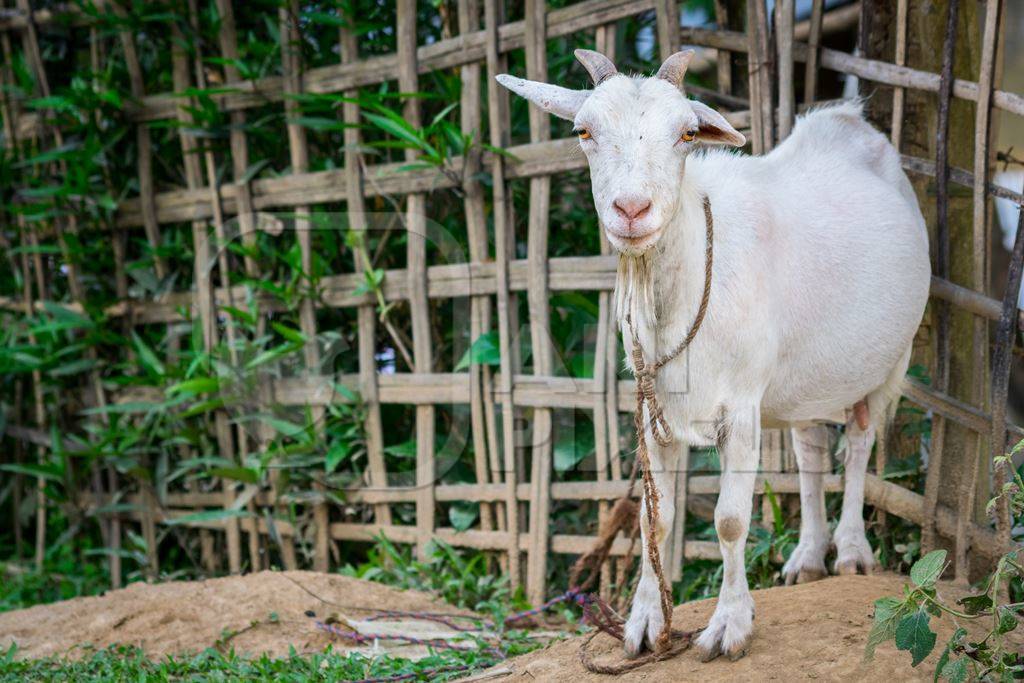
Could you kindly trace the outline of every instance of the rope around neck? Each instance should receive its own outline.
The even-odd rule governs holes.
[[[710,199],[705,194],[703,201],[706,231],[705,268],[704,286],[700,304],[686,336],[674,349],[650,364],[646,362],[637,331],[632,321],[632,304],[626,314],[626,322],[631,334],[633,371],[636,381],[636,403],[634,422],[637,440],[637,459],[642,473],[644,506],[648,532],[647,555],[658,579],[663,625],[654,647],[655,654],[667,653],[671,647],[673,603],[671,589],[664,576],[656,530],[660,521],[659,505],[660,497],[654,481],[643,421],[643,409],[648,408],[650,432],[660,446],[669,446],[674,438],[656,394],[656,381],[658,371],[681,354],[692,342],[704,321],[710,297],[712,279],[714,227]]]

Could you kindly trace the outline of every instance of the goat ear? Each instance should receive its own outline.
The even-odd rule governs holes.
[[[583,104],[592,92],[588,90],[573,90],[549,84],[522,79],[505,74],[495,76],[498,83],[535,104],[545,111],[566,120],[572,121]]]
[[[701,102],[694,100],[688,101],[697,115],[699,125],[698,140],[705,143],[718,144],[727,144],[740,147],[746,144],[746,138],[731,126],[721,114]]]

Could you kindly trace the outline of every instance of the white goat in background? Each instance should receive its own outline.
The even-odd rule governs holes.
[[[577,55],[595,81],[595,89],[579,91],[502,75],[498,82],[552,114],[573,122],[590,167],[595,206],[609,241],[621,253],[617,297],[631,314],[646,358],[654,359],[677,345],[687,332],[701,298],[704,281],[705,227],[702,199],[709,198],[714,222],[713,282],[706,320],[686,353],[662,368],[657,396],[676,440],[666,448],[647,438],[661,500],[660,527],[653,533],[663,551],[673,518],[672,474],[681,451],[689,445],[717,445],[723,473],[714,519],[724,564],[723,581],[715,612],[696,642],[705,657],[744,655],[751,635],[754,609],[743,560],[759,458],[761,419],[792,424],[801,488],[800,541],[783,569],[788,583],[826,576],[825,557],[830,544],[821,477],[830,467],[826,421],[846,422],[845,490],[841,517],[833,536],[837,572],[871,571],[874,561],[862,520],[864,476],[877,429],[883,429],[894,411],[929,292],[930,270],[926,227],[911,186],[889,141],[865,122],[859,102],[823,108],[800,118],[789,138],[763,158],[697,149],[702,142],[742,146],[746,139],[714,110],[681,94],[682,79],[693,51],[673,54],[653,78],[626,77],[602,54],[580,50]],[[626,627],[625,652],[634,657],[647,641],[652,647],[662,625],[657,581],[644,551],[642,572]],[[622,322],[628,359],[632,336]],[[651,542],[651,530],[643,528],[643,544]]]

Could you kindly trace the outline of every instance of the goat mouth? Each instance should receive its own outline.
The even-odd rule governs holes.
[[[621,246],[621,251],[638,251],[650,247],[657,239],[661,229],[656,229],[641,235],[623,235],[612,232],[609,233],[614,238],[613,242],[618,242]]]

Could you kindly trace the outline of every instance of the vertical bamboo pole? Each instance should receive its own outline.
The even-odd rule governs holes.
[[[204,349],[211,353],[218,344],[218,333],[211,277],[212,267],[207,222],[195,219],[192,223],[192,234],[194,253],[193,273],[194,283],[194,313],[200,320]],[[186,182],[189,189],[196,189],[202,186],[202,175],[196,140],[183,129],[192,124],[191,117],[184,108],[178,108],[177,115],[179,122],[183,127],[179,132],[179,139],[182,150]],[[176,22],[172,27],[172,72],[175,91],[180,92],[190,87],[191,79],[188,56],[185,51],[185,38]],[[228,554],[228,564],[230,572],[236,574],[241,572],[240,526],[237,518],[227,518],[224,523]],[[219,450],[222,457],[233,460],[235,451],[227,415],[221,410],[214,414],[215,431]],[[226,506],[230,506],[234,498],[230,485],[222,481]]]
[[[18,214],[16,219],[22,251],[21,260],[24,277],[22,284],[22,295],[25,314],[29,317],[34,311],[32,289],[34,279],[39,300],[47,298],[41,259],[37,249],[31,260],[28,255],[28,248],[35,241],[23,214]],[[16,159],[22,155],[17,123],[20,112],[17,101],[7,96],[7,85],[13,83],[13,54],[9,33],[0,31],[0,44],[4,59],[0,67],[0,100],[3,104],[2,110],[4,123],[5,137],[15,149]],[[37,573],[43,570],[47,519],[47,502],[45,494],[45,480],[39,476],[36,481],[36,521],[34,544],[34,562]],[[32,382],[34,420],[36,427],[42,430],[46,428],[45,399],[41,371],[33,370],[31,374]],[[37,445],[37,461],[42,464],[47,456],[44,448]],[[28,334],[29,344],[35,346],[37,337],[30,330]]]
[[[169,274],[166,262],[159,252],[161,241],[159,225],[157,219],[152,164],[152,141],[149,126],[140,122],[135,125],[137,151],[136,159],[139,183],[139,196],[144,230],[150,247],[153,251],[154,268],[158,279],[162,280]],[[134,35],[129,30],[123,30],[119,34],[129,78],[131,96],[138,104],[145,96],[144,78],[139,59]],[[127,14],[119,2],[113,2],[110,7],[118,17],[125,19]]]
[[[387,487],[387,476],[375,354],[376,320],[373,304],[364,304],[358,308],[358,343],[360,396],[366,411],[364,426],[370,482],[374,487]],[[349,224],[352,231],[362,233],[365,247],[367,220],[363,192],[362,157],[360,151],[361,138],[358,126],[360,122],[360,107],[355,102],[349,101],[343,104],[342,111],[343,119],[347,126],[344,130],[346,195]],[[340,29],[341,58],[343,63],[354,63],[358,61],[358,46],[353,16],[345,19],[350,25]],[[391,510],[385,502],[374,507],[376,523],[389,526],[392,521]],[[362,258],[357,253],[354,258],[356,272],[361,273],[365,270]],[[358,97],[359,90],[345,91],[345,96],[351,100]]]
[[[779,102],[778,125],[778,141],[780,142],[787,138],[793,126],[795,114],[795,97],[793,39],[795,15],[794,0],[777,0],[775,5],[776,17],[776,42],[778,65]]]
[[[905,66],[907,57],[907,34],[908,6],[909,0],[897,0],[897,15],[895,55],[895,65],[900,66]],[[891,141],[898,152],[901,148],[906,89],[899,87],[894,88],[891,130]]]
[[[77,215],[69,211],[66,215],[66,222],[59,216],[54,219],[53,224],[64,263],[70,292],[73,301],[84,308],[86,301],[85,290],[81,280],[81,274],[77,262],[71,253],[67,240],[66,231],[77,237],[78,231]],[[50,84],[41,53],[34,23],[29,22],[22,36],[23,45],[27,59],[36,79],[36,86],[44,98],[51,96]],[[106,393],[97,370],[93,367],[88,374],[88,383],[92,401],[97,408],[104,408],[107,404]],[[120,586],[120,557],[115,553],[110,553],[110,561],[111,581]],[[153,534],[153,542],[148,544],[147,553],[151,578],[155,576],[158,571],[155,558],[155,534]],[[64,146],[64,138],[59,126],[55,124],[51,129],[55,147]],[[27,0],[18,0],[17,6],[31,17],[31,9]],[[86,357],[92,360],[97,360],[96,348],[89,346],[85,352]],[[62,158],[56,166],[62,175],[66,175],[68,171],[66,163]],[[109,419],[105,413],[101,413],[101,420],[105,422]]]
[[[766,154],[772,148],[772,122],[773,114],[768,43],[768,26],[765,0],[747,0],[747,20],[749,85],[751,108],[751,140],[752,150],[755,155]]]
[[[988,185],[990,154],[992,93],[995,83],[997,47],[1002,6],[1001,0],[988,0],[986,4],[979,73],[975,131],[973,206],[973,289],[982,293],[986,292],[988,269]],[[1014,337],[1015,300],[1020,284],[1020,258],[1015,245],[1003,308],[998,326],[993,365],[991,395],[992,427],[990,441],[991,456],[996,459],[1006,453],[1005,414],[1009,360]],[[956,565],[958,578],[967,579],[968,530],[973,522],[978,471],[976,467],[970,469],[969,488],[958,512],[956,536]],[[974,334],[975,400],[980,407],[984,401],[984,384],[981,380],[988,368],[986,355],[988,326],[984,319],[976,316]],[[1010,539],[1009,518],[1005,499],[1001,495],[997,507],[997,529],[1002,547],[1008,547]],[[1006,477],[1006,465],[995,465],[995,493],[999,494]],[[979,446],[983,443],[979,434]]]
[[[502,449],[504,461],[505,505],[505,521],[508,534],[508,573],[511,587],[515,589],[521,584],[520,569],[519,530],[515,441],[512,347],[510,320],[513,316],[510,303],[509,274],[510,245],[512,229],[508,204],[510,200],[505,183],[503,155],[494,154],[492,165],[493,191],[498,328],[500,355],[500,376],[496,393],[502,399]],[[504,71],[505,64],[499,48],[499,26],[504,14],[499,0],[485,0],[486,51],[490,145],[503,149],[508,146],[510,125],[507,94],[495,84],[495,76]]]
[[[430,373],[433,367],[429,309],[426,274],[426,196],[420,193],[407,195],[406,211],[408,292],[413,334],[414,373]],[[424,557],[427,543],[433,535],[435,524],[435,503],[434,499],[435,469],[434,457],[435,449],[435,408],[431,405],[420,404],[416,406],[417,480],[416,508],[419,557]],[[403,94],[419,91],[417,67],[416,0],[398,0],[397,34],[399,67],[398,71],[399,89]],[[420,107],[418,98],[408,97],[403,101],[403,117],[414,127],[420,127]],[[414,150],[406,149],[406,159],[413,162],[417,156]]]
[[[991,452],[993,458],[1005,455],[1006,443],[1006,406],[1012,349],[1016,331],[1018,315],[1017,302],[1022,280],[1022,263],[1024,259],[1024,199],[1020,202],[1017,229],[1000,316],[997,327],[995,351],[993,355]],[[996,512],[997,536],[1001,553],[1011,548],[1011,518],[1006,496],[1002,494],[1004,484],[1008,481],[1013,467],[1012,462],[1001,462],[995,466],[993,485],[993,491],[998,495]],[[1024,186],[1021,191],[1024,195]]]
[[[462,178],[462,185],[471,263],[484,263],[488,258],[488,238],[482,185],[477,177],[482,170],[479,148],[466,154]],[[488,441],[488,422],[493,419],[493,410],[487,411],[484,400],[491,400],[484,389],[490,385],[489,366],[471,362],[469,370],[470,380],[470,409],[475,471],[478,484],[488,484],[490,479],[488,452],[498,445]],[[480,84],[481,70],[478,61],[463,65],[460,71],[461,86],[460,113],[461,132],[476,142],[481,142],[482,129]],[[470,344],[490,331],[491,304],[489,296],[473,296],[470,301]],[[479,30],[480,13],[478,0],[458,0],[458,28],[460,34],[466,35]],[[481,529],[488,530],[494,529],[493,510],[490,503],[480,502]]]
[[[228,243],[219,181],[214,153],[208,145],[203,148],[203,160],[213,216],[214,233],[217,241],[216,260],[220,285],[226,295],[228,305],[235,306],[232,294],[228,256]],[[254,513],[255,507],[251,500],[246,506],[252,517],[244,521],[248,531],[251,571],[261,570],[264,565],[260,551],[258,525]],[[226,345],[232,367],[239,367],[235,321],[229,316],[225,321]],[[206,67],[200,45],[196,44],[194,50],[195,82],[200,89],[207,89]],[[245,431],[241,424],[236,424],[234,429],[238,460],[244,462],[248,449]],[[198,14],[195,0],[189,0],[189,22],[194,35],[199,35]],[[225,505],[230,506],[234,500],[234,492],[225,488]],[[222,32],[226,25],[233,28],[233,20],[230,24],[222,23]],[[243,155],[240,161],[247,162],[247,156]],[[232,133],[243,131],[234,129]]]
[[[617,341],[613,318],[611,295],[610,291],[601,291],[598,295],[598,319],[594,358],[594,376],[595,402],[593,412],[595,436],[595,455],[596,477],[599,482],[607,481],[609,477],[616,478],[617,468],[613,460],[618,458],[617,441],[613,442],[611,436],[611,418],[618,414],[610,412],[609,407],[617,411],[617,405],[609,406],[609,388],[615,384],[615,366],[606,361],[614,352]],[[615,62],[616,25],[611,23],[596,28],[595,49]],[[605,600],[610,599],[612,583],[612,563],[607,561],[601,565],[600,584],[600,594]],[[603,228],[599,228],[600,255],[610,255],[611,249]],[[599,501],[598,506],[599,528],[609,514],[610,506],[608,501]]]
[[[298,0],[291,0],[279,9],[282,62],[286,92],[294,94],[302,93],[302,67],[301,40],[298,23],[300,10]],[[292,174],[306,173],[309,169],[309,154],[305,128],[294,120],[300,112],[299,104],[294,98],[285,100],[291,167]],[[313,298],[307,293],[302,299],[299,312],[300,328],[306,339],[304,359],[308,376],[318,375],[321,361],[317,338],[316,312]],[[309,205],[295,207],[295,229],[300,251],[301,266],[306,277],[313,281],[312,237]],[[314,545],[314,569],[326,572],[329,560],[329,510],[325,502],[314,505],[315,534]],[[290,569],[296,567],[293,540],[289,539],[282,544],[284,564]],[[314,425],[320,425],[324,415],[323,406],[313,406],[311,410]]]
[[[812,5],[809,28],[807,59],[805,70],[804,104],[808,104],[814,102],[816,98],[819,69],[824,0],[812,0]]]
[[[108,513],[105,526],[106,531],[104,542],[109,550],[108,563],[112,588],[116,589],[121,587],[122,579],[121,548],[122,544],[120,515]],[[118,301],[126,301],[128,297],[128,286],[126,268],[126,248],[127,236],[123,230],[110,225],[115,266],[115,294]],[[97,495],[102,496],[104,487],[107,493],[106,500],[112,502],[118,488],[118,479],[116,469],[108,464],[102,472],[97,468],[94,473],[95,488]],[[97,29],[93,26],[90,30],[90,64],[94,77],[94,86],[99,86],[95,79],[101,68],[101,44]],[[105,168],[104,173],[105,183],[112,197],[116,193],[109,172]],[[126,315],[121,322],[122,331],[126,336],[130,329],[130,320]],[[105,485],[103,480],[105,474]]]
[[[986,16],[982,41],[975,129],[972,242],[972,277],[971,286],[976,292],[986,293],[988,280],[988,236],[986,216],[988,167],[990,156],[990,126],[1000,5],[999,0],[989,0],[986,5]],[[967,487],[958,501],[957,526],[954,539],[956,579],[966,584],[969,579],[969,564],[967,554],[969,544],[968,531],[975,518],[979,472],[977,464],[965,471]],[[982,410],[988,395],[986,380],[989,372],[988,353],[988,322],[980,316],[973,316],[972,402]],[[985,457],[985,435],[971,431],[968,438],[967,452],[974,463]],[[991,448],[1002,452],[1006,440],[1004,432],[997,441],[992,442]]]
[[[530,178],[527,254],[529,279],[528,300],[534,375],[549,376],[553,373],[553,351],[550,335],[550,315],[547,261],[548,255],[548,219],[550,211],[550,176],[543,175]],[[549,536],[551,462],[552,450],[552,414],[550,409],[535,408],[532,438],[530,524],[530,540],[527,561],[527,596],[532,604],[541,604],[545,601],[547,560]],[[527,79],[547,81],[546,16],[544,0],[526,0],[525,18],[526,30],[526,65]],[[550,121],[547,113],[536,107],[529,107],[530,142],[543,142],[550,139]]]
[[[678,50],[680,45],[679,32],[679,17],[678,0],[658,0],[655,5],[657,34],[660,56],[663,61]]]
[[[937,134],[936,171],[937,242],[934,274],[945,279],[949,278],[950,242],[949,238],[948,193],[949,174],[948,145],[950,106],[952,95],[954,60],[958,5],[958,0],[950,0],[947,9],[940,81]],[[935,413],[932,428],[932,447],[926,481],[924,511],[924,522],[922,526],[922,552],[929,552],[936,544],[935,511],[937,506],[946,432],[945,418]],[[950,351],[949,347],[950,327],[950,316],[949,305],[944,301],[936,300],[938,319],[936,342],[937,366],[933,384],[938,392],[948,391]]]
[[[717,87],[719,93],[726,94],[732,94],[732,57],[729,51],[719,48],[716,61]],[[717,30],[728,30],[729,25],[728,8],[724,0],[715,0],[715,19]]]
[[[230,112],[231,125],[229,135],[235,196],[238,213],[237,218],[241,241],[248,251],[254,250],[257,244],[254,209],[250,182],[247,178],[249,167],[249,153],[245,129],[246,115],[241,109]],[[216,8],[220,19],[219,39],[221,55],[226,59],[223,65],[225,81],[229,83],[241,81],[241,75],[234,61],[238,59],[237,32],[231,0],[217,0]],[[245,506],[252,519],[252,523],[248,530],[248,549],[251,567],[254,571],[264,565],[261,547],[261,539],[255,519],[256,507],[251,498]],[[264,451],[271,439],[268,427],[261,422],[255,426],[257,450]],[[243,263],[247,277],[255,279],[259,276],[259,268],[256,260],[250,253],[246,253]],[[257,401],[261,410],[270,403],[269,389],[262,381],[257,388]],[[244,457],[249,449],[245,433],[239,425],[237,433],[240,456]],[[255,302],[257,321],[256,336],[262,336],[265,326],[265,318],[259,314],[259,302],[258,297]],[[229,287],[226,267],[221,267],[222,286]]]

